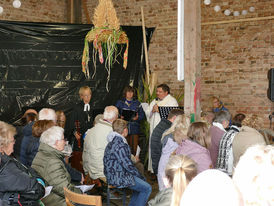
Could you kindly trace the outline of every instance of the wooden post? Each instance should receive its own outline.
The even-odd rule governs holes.
[[[68,10],[67,18],[67,22],[70,23],[81,23],[82,19],[81,4],[81,0],[67,0],[67,12]]]
[[[200,110],[201,112],[200,103],[200,92],[201,70],[201,15],[200,0],[184,0],[184,39],[185,37],[184,43],[185,55],[184,64],[185,62],[184,69],[184,86],[185,90],[184,97],[184,109],[186,114],[191,115],[189,114],[195,115],[195,120],[200,120]]]
[[[148,59],[147,46],[146,33],[145,29],[145,25],[144,16],[143,7],[141,7],[142,24],[143,36],[143,41],[145,54],[146,70],[146,76],[147,80],[146,78],[148,85],[150,82],[149,64]]]

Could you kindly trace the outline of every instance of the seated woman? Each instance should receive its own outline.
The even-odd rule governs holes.
[[[47,184],[54,187],[53,188],[50,194],[41,201],[47,206],[66,206],[63,188],[66,187],[70,190],[74,192],[81,193],[79,189],[75,188],[75,185],[71,183],[71,177],[69,173],[66,168],[64,161],[64,155],[63,151],[65,146],[64,133],[64,129],[57,126],[53,126],[41,134],[40,141],[40,145],[37,153],[32,163],[32,167],[45,179]]]
[[[225,107],[224,106],[222,102],[218,97],[214,96],[213,95],[212,100],[213,107],[212,110],[215,114],[216,113],[220,111],[227,111],[229,110]]]
[[[129,206],[137,205],[135,206],[145,206],[152,190],[150,185],[146,182],[144,177],[140,174],[132,162],[131,157],[130,148],[125,138],[128,133],[127,124],[126,120],[118,119],[112,123],[113,130],[108,137],[108,144],[105,150],[103,161],[104,163],[104,173],[107,179],[107,183],[118,188],[128,188],[134,191],[133,192],[129,204]]]
[[[23,165],[15,159],[9,156],[13,153],[13,147],[15,143],[14,136],[17,130],[12,126],[4,122],[0,121],[0,205],[30,205],[34,206],[39,205],[40,198],[44,196],[45,191],[44,187],[45,183],[37,174],[33,169],[29,169]]]
[[[208,128],[206,123],[202,122],[195,122],[190,125],[190,126],[187,133],[187,138],[182,141],[176,151],[176,154],[181,154],[185,155],[189,157],[196,162],[197,166],[197,169],[198,173],[211,168],[213,167],[210,155],[208,148],[210,147],[211,139],[211,138],[208,132]]]
[[[124,120],[123,112],[126,111],[130,110],[136,113],[137,114],[129,119],[130,120],[124,119],[129,122],[128,127],[129,133],[128,131],[128,135],[126,138],[131,149],[132,154],[136,154],[140,129],[140,121],[145,118],[144,117],[144,112],[142,108],[141,104],[138,100],[134,99],[135,93],[135,92],[134,88],[130,86],[126,86],[124,89],[123,93],[124,97],[122,100],[117,101],[116,105],[114,105],[118,108],[120,117]]]
[[[157,176],[159,188],[160,191],[164,189],[165,187],[163,180],[165,176],[165,169],[171,154],[174,152],[182,141],[182,139],[186,138],[187,132],[187,130],[190,124],[190,120],[184,115],[178,115],[172,124],[170,128],[166,131],[164,133],[162,136],[162,151],[159,163],[158,170],[158,174]]]
[[[166,206],[179,206],[181,197],[185,189],[188,184],[192,179],[194,177],[198,174],[197,173],[196,163],[188,157],[187,156],[179,155],[171,155],[166,167],[165,172],[164,182],[166,189],[163,190],[158,193],[155,198],[149,201],[148,204],[150,206],[159,206],[157,205]]]
[[[37,151],[36,150],[35,154],[27,152],[28,149],[32,143],[36,141],[36,138],[32,136],[32,127],[37,120],[37,113],[27,113],[26,116],[27,125],[23,128],[23,138],[21,143],[20,154],[20,162],[26,166],[30,167],[33,159]]]

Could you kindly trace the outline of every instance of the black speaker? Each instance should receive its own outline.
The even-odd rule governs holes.
[[[274,101],[274,68],[273,68],[269,70],[268,73],[269,87],[267,93],[268,98],[272,101]]]

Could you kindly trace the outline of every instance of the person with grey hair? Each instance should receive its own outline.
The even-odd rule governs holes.
[[[35,157],[32,163],[32,167],[37,171],[39,175],[45,179],[47,186],[53,186],[51,193],[46,197],[42,199],[43,203],[48,206],[54,206],[56,205],[61,206],[65,206],[66,204],[63,189],[65,187],[74,192],[81,193],[79,189],[75,188],[75,185],[71,183],[71,177],[65,166],[64,158],[65,154],[63,152],[65,145],[64,133],[64,129],[57,126],[53,126],[42,133],[40,140],[40,144],[38,152]]]
[[[44,108],[40,110],[38,115],[38,119],[41,120],[50,120],[54,121],[55,124],[57,120],[57,116],[54,110],[49,108]]]
[[[16,130],[13,126],[1,121],[0,122],[0,205],[25,205],[38,206],[40,199],[44,196],[45,192],[45,184],[41,177],[31,168],[28,168],[11,156],[15,142],[14,135],[16,134]]]
[[[213,125],[210,127],[209,132],[211,136],[211,145],[209,149],[212,162],[214,168],[216,167],[219,149],[220,140],[226,132],[226,130],[225,130],[229,125],[231,117],[230,113],[227,111],[218,111],[220,112],[216,113],[215,118],[213,122]]]
[[[89,175],[90,178],[94,180],[99,178],[101,177],[105,177],[104,172],[104,166],[103,162],[104,152],[106,147],[108,143],[107,138],[108,134],[113,131],[112,126],[113,121],[117,119],[118,117],[118,109],[114,106],[108,106],[104,109],[103,118],[99,119],[98,123],[93,126],[95,127],[93,127],[86,132],[86,135],[84,140],[83,159],[83,168],[86,175]]]

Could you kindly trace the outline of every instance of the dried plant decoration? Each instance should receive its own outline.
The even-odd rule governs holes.
[[[126,44],[126,49],[124,53],[123,64],[123,68],[126,69],[127,65],[128,47],[129,43],[128,38],[125,32],[121,30],[120,25],[119,19],[117,17],[115,9],[111,0],[99,0],[99,3],[95,11],[93,18],[93,22],[94,26],[88,33],[85,38],[85,43],[82,60],[82,70],[87,78],[90,78],[90,74],[88,66],[89,59],[89,43],[93,41],[93,56],[94,72],[92,78],[96,75],[96,63],[97,53],[99,56],[99,60],[101,64],[105,63],[105,67],[108,74],[106,86],[107,91],[109,91],[108,85],[110,78],[110,72],[111,66],[115,63],[118,56],[121,52],[121,50],[118,50],[117,44]]]

